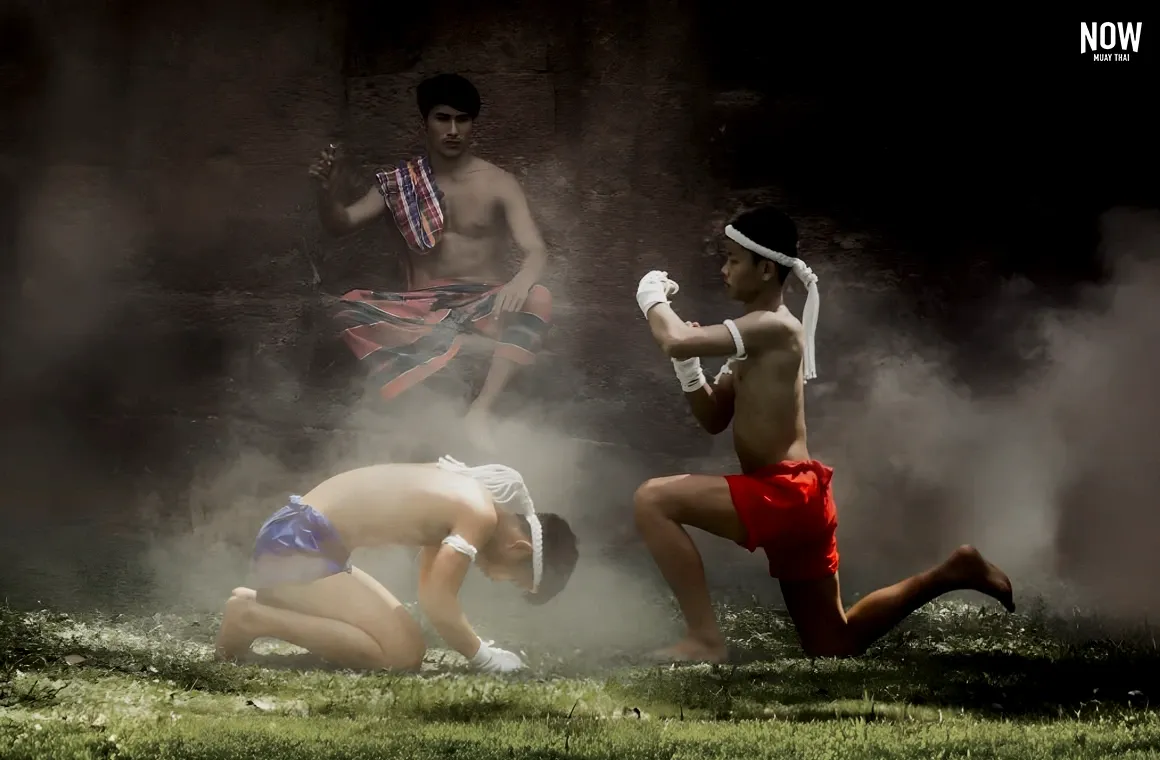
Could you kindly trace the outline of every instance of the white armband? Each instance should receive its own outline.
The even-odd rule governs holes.
[[[452,534],[443,539],[441,543],[466,556],[474,563],[478,550],[462,537],[456,534]]]
[[[726,319],[723,323],[730,333],[733,339],[736,351],[734,358],[739,359],[746,359],[745,347],[739,331],[732,319]]]

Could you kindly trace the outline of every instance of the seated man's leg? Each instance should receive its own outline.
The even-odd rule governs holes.
[[[455,311],[480,299],[477,293],[464,293],[442,286],[418,291],[395,293],[364,290],[354,290],[345,294],[334,309],[334,318],[341,330],[341,338],[359,363],[364,365],[369,380],[379,385],[379,395],[385,400],[390,401],[423,382],[444,368],[458,352],[463,331],[457,319],[448,318],[447,310]]]
[[[661,654],[667,658],[721,662],[727,655],[724,639],[718,627],[708,590],[701,556],[684,526],[694,527],[743,545],[747,540],[746,530],[734,507],[728,483],[724,477],[682,475],[649,480],[637,490],[634,501],[636,525],[666,580],[675,594],[687,627],[686,638]]]
[[[529,292],[528,297],[520,311],[503,314],[498,321],[481,324],[480,328],[485,331],[495,330],[497,337],[492,363],[479,394],[471,405],[466,417],[467,428],[474,444],[487,449],[494,448],[490,429],[492,407],[520,366],[531,365],[542,346],[544,337],[550,324],[552,301],[550,291],[537,284]]]
[[[397,599],[379,583],[356,567],[349,573],[338,573],[307,584],[282,586],[258,590],[238,588],[227,602],[217,643],[218,657],[233,659],[245,655],[256,638],[271,637],[299,646],[337,665],[359,669],[418,670],[426,649],[421,628]]]
[[[941,564],[889,587],[877,590],[862,599],[847,611],[843,611],[837,574],[814,580],[800,581],[781,581],[781,589],[804,650],[809,656],[856,656],[862,653],[914,611],[943,594],[961,590],[979,591],[999,601],[1009,611],[1014,611],[1011,583],[1001,570],[985,560],[977,550],[963,545]]]

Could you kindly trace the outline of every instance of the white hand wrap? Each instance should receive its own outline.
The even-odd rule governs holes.
[[[654,270],[646,274],[639,282],[636,296],[638,305],[646,319],[650,309],[661,303],[669,304],[668,296],[679,292],[679,287],[675,282],[668,278],[667,272]]]
[[[523,664],[518,655],[508,651],[490,646],[491,642],[485,642],[481,640],[479,649],[471,660],[471,664],[478,669],[487,673],[507,673],[521,669]]]
[[[671,359],[677,377],[681,384],[683,391],[687,393],[696,391],[706,384],[699,357],[694,357],[689,359],[681,360]]]

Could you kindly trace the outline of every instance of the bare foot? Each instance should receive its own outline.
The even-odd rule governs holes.
[[[215,659],[226,661],[237,661],[248,654],[255,637],[249,634],[246,623],[252,605],[256,603],[253,598],[237,594],[227,600],[215,646]],[[250,591],[247,589],[238,589],[242,591]]]
[[[957,549],[945,563],[946,570],[959,586],[983,593],[999,601],[1009,613],[1015,611],[1012,586],[1009,577],[996,566],[987,561],[976,548],[968,545],[963,545]]]
[[[650,658],[655,661],[666,662],[704,662],[718,664],[725,662],[728,657],[727,648],[723,642],[709,643],[691,637],[687,637],[671,646],[654,652]]]
[[[490,413],[473,405],[468,411],[464,418],[465,433],[472,446],[485,453],[494,453],[497,449],[492,433],[492,422]]]

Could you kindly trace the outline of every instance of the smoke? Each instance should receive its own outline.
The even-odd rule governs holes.
[[[1006,387],[983,395],[955,372],[956,352],[916,325],[899,324],[897,301],[853,289],[825,300],[819,350],[840,381],[830,386],[825,363],[808,408],[812,453],[836,467],[846,590],[890,583],[936,562],[958,543],[972,542],[1011,573],[1019,593],[1046,593],[1057,607],[1077,600],[1127,617],[1153,613],[1160,597],[1146,581],[1160,566],[1148,543],[1160,522],[1152,505],[1157,486],[1160,361],[1151,358],[1160,330],[1148,311],[1160,291],[1160,268],[1154,260],[1160,225],[1154,214],[1116,210],[1104,217],[1103,249],[1114,276],[1071,309],[1046,309],[1014,284],[979,321],[995,351],[977,360],[992,363],[1021,352],[1020,360],[993,372]],[[215,609],[245,576],[247,554],[257,527],[291,493],[302,493],[336,472],[370,463],[429,460],[445,452],[474,462],[459,449],[463,400],[419,387],[387,417],[363,407],[326,424],[311,421],[299,353],[246,349],[226,362],[227,383],[207,410],[183,409],[172,438],[190,437],[188,418],[205,417],[204,448],[178,450],[164,484],[136,470],[104,470],[91,462],[102,446],[63,423],[35,437],[10,435],[24,449],[6,463],[22,477],[19,491],[54,506],[76,501],[76,472],[83,472],[88,520],[69,526],[70,533],[85,533],[100,516],[128,511],[152,538],[142,553],[118,559],[145,567],[149,582],[136,598],[159,605]],[[490,621],[488,634],[585,646],[629,645],[663,634],[668,615],[657,604],[657,576],[632,572],[610,557],[614,546],[647,565],[642,546],[630,546],[632,491],[644,479],[676,470],[723,473],[736,466],[728,455],[681,459],[581,441],[564,421],[614,413],[637,425],[633,397],[529,403],[503,410],[497,435],[504,460],[522,471],[540,508],[569,518],[581,539],[581,562],[568,589],[549,607],[528,611],[516,591],[471,575],[463,597],[469,615]],[[666,123],[676,134],[687,126],[687,103],[670,92],[654,93],[650,121],[638,119],[645,92],[605,86],[583,100],[580,136],[571,161],[550,155],[517,167],[556,256],[550,285],[558,302],[593,312],[606,306],[581,302],[606,271],[625,266],[643,243],[640,229],[654,227],[650,245],[677,247],[690,221],[657,212],[666,203],[683,217],[693,206],[667,167],[699,168],[679,155],[688,141],[659,139],[650,123]],[[21,226],[19,280],[28,281],[36,313],[12,305],[4,322],[27,330],[18,367],[28,385],[57,371],[108,332],[130,300],[120,287],[158,285],[134,276],[144,241],[163,226],[115,169],[58,169],[38,174]],[[234,161],[188,173],[174,168],[168,181],[181,188],[163,208],[186,246],[163,251],[174,289],[219,275],[209,264],[247,255],[262,278],[236,280],[257,287],[290,271],[245,244],[231,239],[227,258],[205,260],[189,238],[210,248],[232,194],[267,196],[234,178]],[[680,59],[684,43],[665,31],[630,61],[624,47],[601,43],[598,63],[612,81],[653,82],[672,74],[662,61]],[[765,596],[772,587],[761,561],[726,543],[698,536],[715,584]],[[75,587],[93,579],[83,569],[115,554],[78,538],[35,550],[19,545],[28,566],[51,555],[56,574]],[[413,549],[359,551],[354,559],[403,600],[414,598]],[[158,369],[174,359],[144,351],[119,380],[147,397],[149,384],[184,378]],[[53,90],[51,103],[72,104],[86,81],[76,66],[62,68],[74,84]],[[185,146],[204,121],[191,105],[168,138]],[[285,153],[306,164],[305,145],[328,131],[315,123],[312,135],[295,128]],[[286,178],[303,174],[296,166],[282,174],[250,174],[291,195],[301,192]],[[838,264],[815,266],[825,284],[861,279]],[[219,322],[232,320],[229,295],[217,296]],[[596,342],[617,342],[615,354],[634,355],[616,335]],[[556,358],[556,378],[580,372]],[[347,262],[382,254],[343,250]],[[84,118],[52,116],[56,124],[84,124]],[[591,286],[570,300],[567,283]],[[641,357],[667,376],[663,361]],[[148,87],[132,95],[149,105]],[[51,293],[68,293],[67,309]]]
[[[978,321],[991,351],[967,359],[994,367],[989,385],[1000,388],[983,395],[957,379],[948,347],[923,341],[866,345],[862,353],[843,358],[847,374],[864,377],[862,391],[839,399],[823,397],[807,408],[808,417],[822,421],[811,429],[812,452],[834,463],[841,523],[840,538],[858,585],[890,583],[938,561],[958,543],[973,543],[1010,574],[1022,599],[1042,594],[1056,610],[1078,602],[1108,614],[1139,617],[1160,610],[1160,593],[1141,581],[1159,568],[1147,538],[1160,523],[1155,500],[1160,474],[1152,464],[1160,455],[1160,404],[1154,390],[1160,386],[1160,361],[1152,357],[1160,329],[1150,310],[1160,292],[1160,215],[1118,208],[1103,215],[1101,251],[1111,275],[1105,283],[1088,288],[1071,308],[1044,308],[1026,287],[1010,287],[993,306],[1001,321],[980,310]],[[887,320],[868,319],[866,310],[844,311],[839,304],[828,309],[835,333],[852,331],[857,340],[894,329]],[[996,360],[1017,355],[1021,361],[995,366]]]

